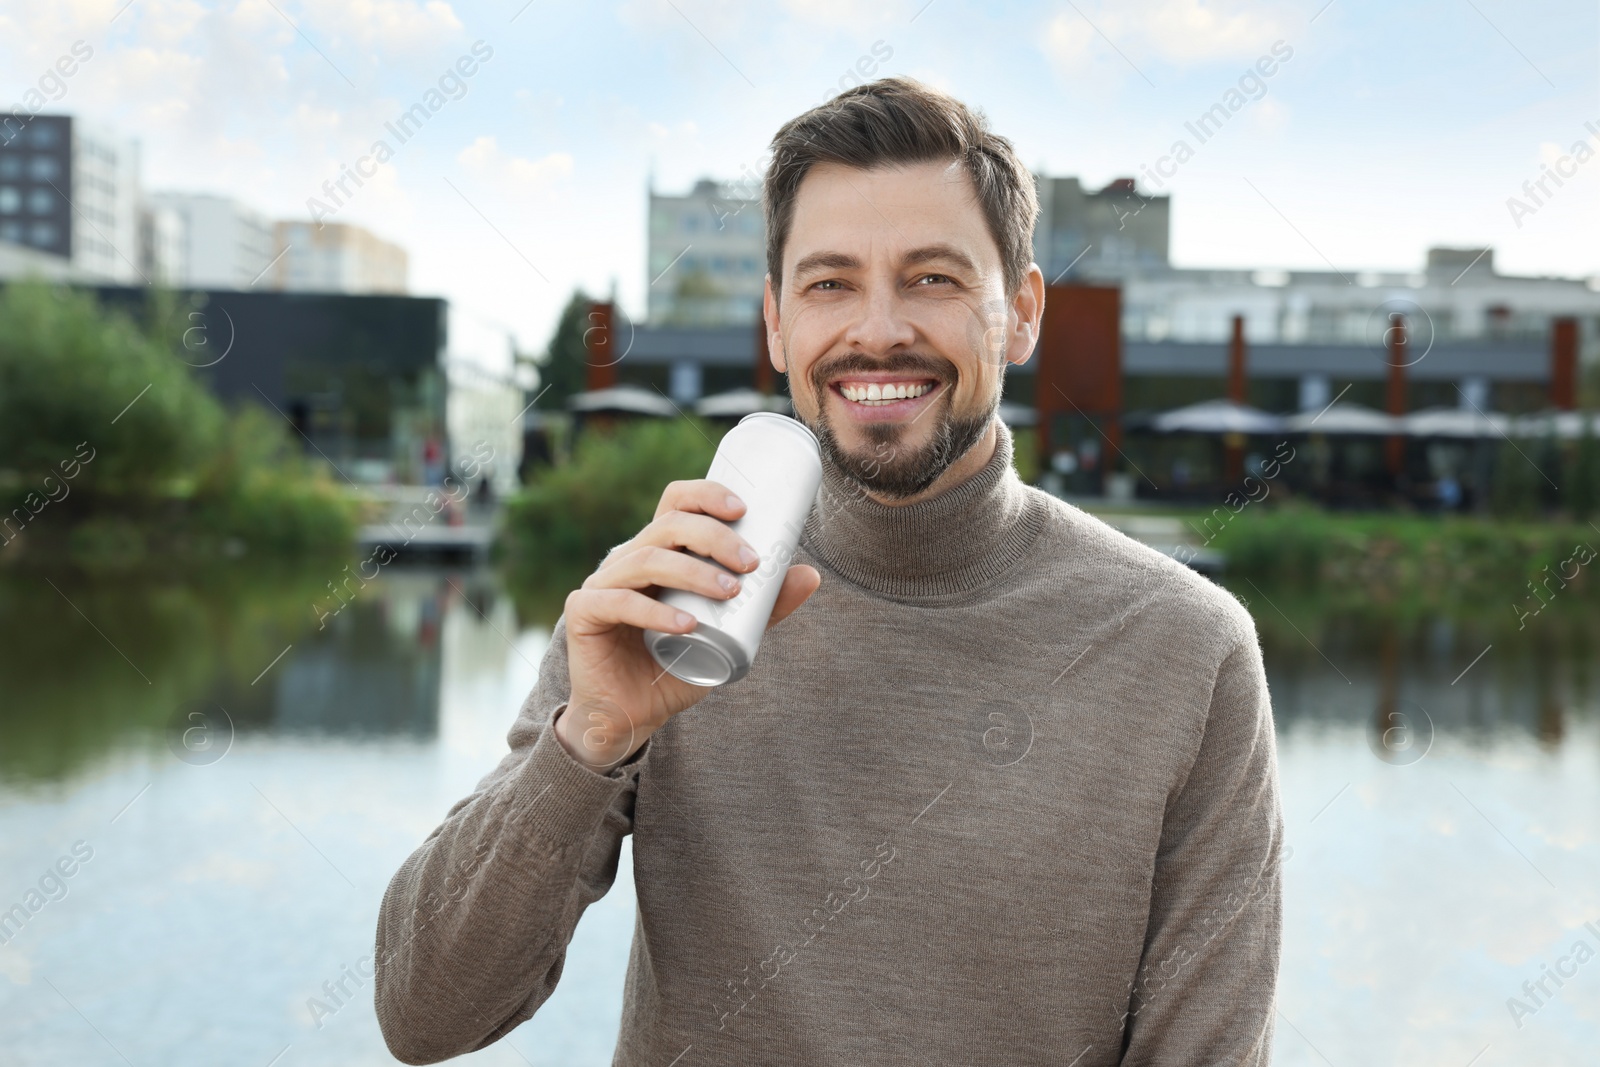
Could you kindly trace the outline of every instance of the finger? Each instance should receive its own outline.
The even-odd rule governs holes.
[[[738,496],[719,483],[704,479],[670,482],[664,491],[656,509],[654,518],[659,518],[670,511],[685,511],[711,515],[726,521],[733,521],[744,514],[745,506]]]
[[[820,573],[813,567],[806,565],[795,565],[788,569],[768,623],[769,627],[785,618],[802,604],[819,588],[821,581]]]
[[[736,594],[740,587],[739,579],[722,568],[687,553],[660,547],[646,545],[620,556],[616,561],[592,574],[582,583],[585,589],[617,588],[640,589],[655,587],[686,590],[714,599],[726,599]]]
[[[698,623],[692,615],[630,589],[579,589],[570,594],[565,601],[566,628],[570,635],[581,637],[605,634],[619,625],[676,633],[691,632]]]
[[[742,573],[754,570],[759,561],[756,551],[725,523],[707,515],[675,511],[665,513],[646,527],[631,543],[633,552],[650,545],[670,549],[681,548],[721,563],[731,571]],[[619,562],[623,552],[614,553],[614,562]]]

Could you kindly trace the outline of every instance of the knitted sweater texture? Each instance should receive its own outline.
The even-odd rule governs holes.
[[[766,636],[750,675],[675,717],[624,764],[602,775],[573,760],[550,729],[568,697],[564,628],[558,623],[535,685],[509,734],[509,753],[400,868],[384,897],[377,935],[376,1009],[389,1048],[406,1063],[431,1063],[491,1044],[537,1012],[556,986],[578,918],[613,885],[623,836],[631,834],[637,916],[614,1064],[635,1067],[734,1065],[1266,1065],[1270,1058],[1281,925],[1282,828],[1272,715],[1254,623],[1237,601],[1208,580],[1015,477],[1010,433],[1001,425],[994,457],[975,477],[932,499],[896,508],[870,501],[830,464],[796,557],[823,574],[819,592]]]

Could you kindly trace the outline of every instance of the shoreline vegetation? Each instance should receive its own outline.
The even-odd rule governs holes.
[[[1219,528],[1204,523],[1216,511],[1192,506],[1140,508],[1141,513],[1171,517],[1225,558],[1224,583],[1250,598],[1249,581],[1292,592],[1296,600],[1332,608],[1441,609],[1477,614],[1501,612],[1516,625],[1511,604],[1528,613],[1571,610],[1593,599],[1600,585],[1588,575],[1600,565],[1585,558],[1600,550],[1600,527],[1559,513],[1542,518],[1529,513],[1499,516],[1334,511],[1293,501],[1254,506]],[[703,477],[724,427],[687,418],[624,422],[610,428],[592,427],[581,435],[570,461],[540,470],[525,490],[508,500],[499,545],[500,558],[518,601],[553,619],[566,593],[581,583],[611,548],[632,537],[651,518],[662,487],[671,479]],[[1019,467],[1033,468],[1031,453],[1017,458]]]
[[[282,420],[250,404],[227,407],[211,394],[180,355],[184,321],[176,295],[156,293],[146,322],[103,310],[89,294],[36,281],[10,283],[0,295],[0,568],[57,567],[100,573],[184,568],[246,558],[253,562],[321,557],[350,551],[358,505],[303,455]]]
[[[281,418],[247,403],[231,408],[216,399],[182,357],[183,311],[175,294],[157,293],[143,322],[101,309],[87,293],[36,281],[9,284],[0,301],[0,570],[59,568],[94,575],[163,575],[356,557],[355,529],[364,505],[301,450]],[[1526,626],[1545,611],[1564,612],[1594,599],[1600,525],[1558,510],[1531,492],[1497,495],[1495,516],[1328,511],[1295,500],[1256,505],[1214,530],[1204,507],[1139,508],[1178,519],[1225,559],[1224,582],[1241,590],[1254,581],[1338,605],[1494,608]],[[541,616],[550,615],[607,553],[646,525],[668,480],[703,477],[726,425],[694,418],[607,421],[596,417],[563,462],[537,468],[527,486],[506,501],[494,552],[515,596]],[[1590,515],[1600,491],[1589,439],[1579,445],[1571,510]],[[1039,474],[1030,434],[1018,434],[1017,467],[1026,482]]]
[[[1533,611],[1539,604],[1593,597],[1600,588],[1588,575],[1600,538],[1595,525],[1566,518],[1534,519],[1334,512],[1289,504],[1243,517],[1217,533],[1209,543],[1226,557],[1225,577],[1263,581],[1278,586],[1323,590],[1339,598],[1386,605],[1402,599],[1437,606],[1486,602],[1523,603]]]
[[[555,617],[566,595],[586,578],[612,548],[634,537],[651,519],[665,485],[672,480],[703,478],[726,427],[688,416],[627,422],[605,429],[591,426],[580,436],[567,462],[539,469],[524,489],[506,501],[497,549],[515,596],[537,616]]]

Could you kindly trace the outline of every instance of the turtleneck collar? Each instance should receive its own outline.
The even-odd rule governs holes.
[[[1027,490],[1013,469],[1013,440],[1009,430],[997,417],[995,454],[971,479],[932,497],[908,505],[888,506],[873,500],[832,461],[824,456],[822,485],[800,542],[818,560],[849,581],[880,594],[906,598],[934,597],[971,592],[994,579],[1022,558],[1047,523],[1048,504]]]

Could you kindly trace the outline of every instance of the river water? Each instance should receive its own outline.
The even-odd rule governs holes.
[[[485,571],[391,568],[344,603],[325,588],[338,574],[262,575],[219,582],[78,583],[14,573],[0,584],[0,912],[21,906],[0,936],[0,1061],[36,1065],[389,1065],[364,970],[382,891],[397,866],[505,751],[504,734],[536,675],[550,625]],[[1333,611],[1287,592],[1241,587],[1262,632],[1277,721],[1287,839],[1285,932],[1274,1062],[1281,1065],[1592,1064],[1600,1032],[1600,965],[1574,946],[1600,951],[1600,742],[1593,611],[1557,604],[1519,630],[1509,606],[1455,619],[1418,610]],[[627,850],[614,889],[582,919],[558,991],[534,1020],[466,1062],[574,1066],[610,1063],[634,910]]]

